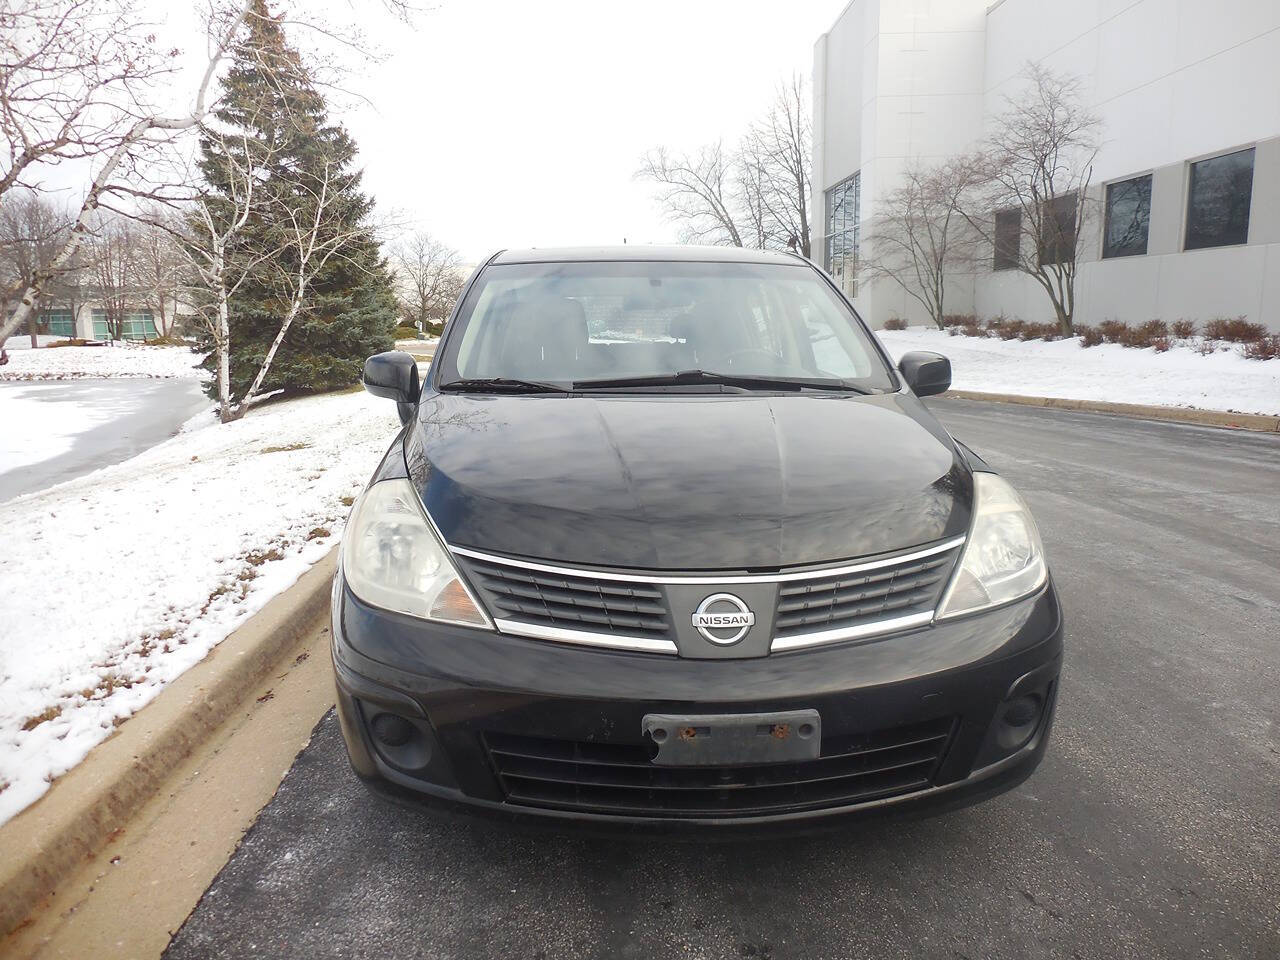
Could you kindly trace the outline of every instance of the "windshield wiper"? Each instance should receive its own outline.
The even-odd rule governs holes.
[[[578,380],[572,384],[574,390],[601,388],[682,386],[700,384],[719,384],[750,389],[773,390],[787,390],[818,389],[869,394],[873,392],[840,379],[772,376],[764,375],[741,375],[694,369],[667,374]]]
[[[497,377],[495,378],[463,378],[441,384],[439,389],[443,391],[470,392],[552,392],[561,393],[568,392],[564,386],[549,382]]]

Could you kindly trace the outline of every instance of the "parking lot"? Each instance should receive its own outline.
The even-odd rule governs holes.
[[[483,826],[449,824],[369,798],[347,767],[334,716],[326,716],[270,804],[169,947],[168,958],[269,957],[773,958],[866,957],[1276,957],[1280,945],[1280,437],[1007,405],[945,399],[932,404],[950,430],[1012,479],[1036,512],[1068,618],[1068,651],[1054,739],[1044,765],[1023,787],[986,804],[937,818],[798,840],[702,845],[517,835]]]

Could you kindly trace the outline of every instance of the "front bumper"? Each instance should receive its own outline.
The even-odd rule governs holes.
[[[1053,718],[1062,653],[1062,618],[1052,581],[1038,595],[1000,609],[891,636],[751,659],[696,660],[578,647],[433,624],[369,607],[350,594],[339,571],[334,584],[332,634],[339,717],[352,768],[376,792],[438,808],[520,821],[586,824],[607,830],[735,832],[762,827],[833,825],[857,817],[932,813],[967,805],[1012,788],[1029,776],[1045,753]],[[754,785],[764,769],[657,771],[636,755],[649,745],[640,731],[643,715],[777,712],[816,708],[822,719],[822,755],[817,767],[764,771],[769,788]],[[371,723],[381,713],[404,719],[409,741],[392,747],[376,736]],[[1039,703],[1034,718],[1011,728],[1013,701]],[[727,789],[703,789],[716,773],[730,781]],[[635,777],[652,776],[656,789],[635,788]],[[510,760],[507,743],[532,744]]]

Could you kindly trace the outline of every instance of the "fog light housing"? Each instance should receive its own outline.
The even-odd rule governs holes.
[[[391,713],[377,713],[370,724],[374,735],[381,745],[389,747],[400,747],[408,743],[414,734],[414,726],[406,719]]]
[[[406,773],[417,775],[426,770],[436,752],[433,747],[434,739],[428,722],[424,719],[405,716],[375,707],[371,711],[366,704],[364,717],[369,739],[376,754],[386,763]]]
[[[1018,749],[1031,739],[1037,729],[1043,712],[1045,699],[1042,694],[1038,692],[1019,696],[1002,704],[997,721],[997,742],[1002,749],[1008,752]]]

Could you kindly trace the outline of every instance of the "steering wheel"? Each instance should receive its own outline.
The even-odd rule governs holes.
[[[754,358],[763,360],[765,364],[764,369],[776,369],[780,360],[778,356],[767,350],[759,348],[743,348],[727,354],[724,359],[727,366],[734,367],[738,358]]]

